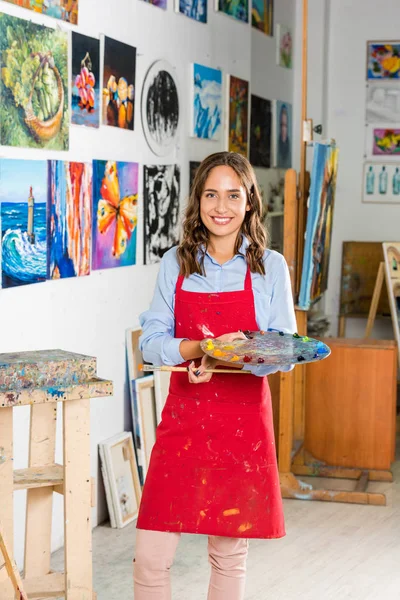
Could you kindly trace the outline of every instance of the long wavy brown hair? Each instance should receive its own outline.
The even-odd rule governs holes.
[[[240,154],[232,152],[219,152],[211,155],[202,161],[195,174],[183,224],[183,236],[177,252],[181,275],[188,277],[194,272],[205,276],[204,265],[204,258],[209,239],[209,232],[202,222],[200,216],[200,200],[208,177],[211,170],[219,166],[229,166],[235,171],[246,191],[247,201],[250,206],[250,210],[246,211],[245,219],[235,241],[234,253],[238,254],[242,243],[242,234],[250,241],[246,253],[246,260],[252,272],[265,274],[263,259],[264,251],[267,245],[267,234],[261,220],[263,211],[261,196],[257,183],[254,171],[248,160]]]

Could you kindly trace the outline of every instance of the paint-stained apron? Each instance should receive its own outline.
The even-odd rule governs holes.
[[[172,373],[169,393],[158,428],[144,487],[137,524],[137,528],[160,531],[192,533],[242,538],[277,538],[285,535],[283,512],[277,465],[270,392],[266,377],[236,374],[214,374],[209,383],[189,384],[187,373]],[[258,330],[250,269],[246,274],[244,290],[211,294],[182,291],[183,276],[177,279],[175,307],[176,337],[197,340],[241,330]]]

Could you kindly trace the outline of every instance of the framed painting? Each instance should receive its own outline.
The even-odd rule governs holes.
[[[104,43],[103,86],[102,124],[129,130],[134,130],[134,121],[136,88],[135,80],[136,76],[136,48],[124,43],[105,36]]]
[[[366,203],[389,204],[400,203],[400,163],[364,162],[363,191],[362,201]]]
[[[144,0],[146,3],[163,9],[167,9],[167,0]]]
[[[192,118],[191,133],[194,137],[216,141],[220,139],[221,126],[222,120],[222,71],[195,63],[192,67]]]
[[[315,143],[311,179],[310,193],[306,229],[302,272],[299,299],[300,308],[306,309],[319,300],[327,288],[332,229],[338,161],[338,151],[336,146],[320,143]]]
[[[173,151],[177,144],[180,110],[178,87],[175,70],[166,60],[159,60],[152,65],[146,75],[142,92],[141,105],[143,130],[150,149],[158,156],[165,156]]]
[[[207,0],[175,0],[175,8],[176,12],[180,13],[192,19],[201,23],[207,23]]]
[[[251,94],[250,140],[250,162],[255,167],[260,167],[271,168],[271,140],[272,118],[272,110],[271,101]]]
[[[291,29],[288,27],[278,23],[277,28],[277,48],[276,46],[277,54],[276,59],[277,65],[288,69],[292,69],[293,47],[293,43]]]
[[[385,262],[385,266],[386,286],[388,290],[389,300],[391,311],[392,321],[396,342],[398,346],[398,359],[400,365],[400,242],[383,243],[383,251]]]
[[[269,36],[273,36],[274,32],[274,0],[252,0],[252,27],[260,31]]]
[[[164,254],[179,242],[180,183],[180,166],[174,165],[144,165],[144,264],[153,264],[159,262]]]
[[[157,426],[161,421],[162,411],[164,407],[169,391],[171,372],[165,371],[154,371],[154,382],[155,396],[156,410]]]
[[[374,125],[378,127],[395,125],[399,125],[400,121],[400,96],[399,81],[378,80],[368,82],[366,88],[366,123]]]
[[[141,489],[137,467],[134,454],[132,435],[130,432],[124,432],[105,441],[99,444],[99,450],[101,461],[101,467],[106,494],[106,498],[109,511],[111,526],[118,528],[123,528],[137,518],[138,514],[141,497]]]
[[[292,164],[292,147],[293,143],[292,136],[292,106],[290,103],[279,101],[274,102],[275,113],[274,118],[274,137],[275,141],[274,148],[275,166],[279,168],[286,169],[291,168]]]
[[[234,18],[235,19],[242,22],[247,23],[249,22],[249,4],[248,0],[215,0],[215,6],[216,10]]]
[[[100,40],[72,31],[72,67],[71,100],[71,122],[76,125],[82,125],[97,128],[100,126]]]
[[[0,94],[0,144],[6,146],[25,147],[50,150],[69,150],[68,50],[68,38],[67,33],[2,13],[0,13],[0,47],[2,84]]]
[[[1,236],[2,274],[2,287],[7,288],[45,281],[47,276],[47,194],[48,168],[47,161],[42,161],[15,159],[0,159],[0,166]]]
[[[54,279],[90,275],[90,262],[92,219],[92,163],[85,163],[57,161],[48,161],[48,279]]]
[[[400,129],[395,127],[386,127],[370,125],[366,125],[366,156],[369,158],[373,158],[378,157],[382,160],[388,160],[399,161],[400,153]]]
[[[151,452],[156,439],[157,418],[157,414],[154,383],[154,375],[147,375],[135,381],[136,407],[138,424],[139,424],[141,443],[140,453],[143,466],[143,481],[144,483],[150,460]]]
[[[234,76],[230,75],[228,79],[228,151],[233,152],[238,152],[247,158],[248,152],[248,138],[249,116],[249,82]]]
[[[137,213],[138,187],[138,163],[95,160],[93,164],[93,185],[92,266],[94,270],[134,265],[136,261]]]
[[[400,79],[400,41],[371,41],[367,43],[367,80],[386,79]]]
[[[142,486],[144,482],[144,468],[142,432],[139,416],[139,411],[137,401],[136,385],[135,381],[145,375],[140,367],[143,362],[143,358],[139,348],[139,340],[141,333],[141,327],[131,328],[126,330],[127,365],[128,373],[129,388],[131,407],[132,425],[134,445],[140,481]]]
[[[70,23],[76,25],[78,24],[79,0],[4,0],[7,2],[18,6],[53,18],[62,20]]]

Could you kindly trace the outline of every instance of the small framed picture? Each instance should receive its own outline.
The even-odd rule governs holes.
[[[374,162],[364,162],[363,189],[363,194],[362,201],[366,203],[376,203],[380,204],[391,203],[400,203],[400,161],[396,163]]]
[[[276,58],[277,65],[288,69],[292,69],[293,43],[291,29],[285,25],[279,24],[277,26],[277,33],[276,44],[277,42],[276,53],[277,53]]]
[[[400,40],[394,41],[367,41],[367,80],[389,80],[400,79]]]
[[[141,489],[136,461],[134,452],[132,434],[129,432],[124,432],[105,441],[99,444],[99,449],[101,461],[101,466],[105,488],[107,501],[110,517],[111,526],[117,528],[122,528],[137,518],[141,497]]]
[[[391,125],[383,124],[374,125],[366,125],[366,159],[372,159],[372,158],[389,162],[400,162],[400,127]]]
[[[152,449],[156,439],[157,418],[156,401],[155,396],[154,379],[154,375],[146,375],[145,377],[135,380],[136,401],[141,441],[141,459],[143,463],[143,482],[148,469]]]

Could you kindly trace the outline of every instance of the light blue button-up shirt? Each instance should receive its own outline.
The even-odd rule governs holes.
[[[145,361],[155,365],[167,365],[172,366],[185,362],[178,349],[182,339],[174,337],[175,328],[174,309],[176,284],[179,273],[179,266],[176,253],[177,247],[174,247],[164,255],[161,262],[154,295],[150,308],[139,316],[142,332],[139,343]],[[273,329],[290,333],[296,333],[296,323],[289,272],[285,259],[281,254],[271,250],[265,250],[263,258],[266,274],[251,273],[255,305],[256,318],[259,330]],[[243,290],[247,266],[245,256],[248,240],[244,237],[240,252],[222,266],[206,252],[204,261],[206,277],[195,273],[184,279],[182,289],[187,291],[209,293],[236,291]],[[255,375],[262,376],[274,373],[279,370],[288,371],[293,367],[284,365],[280,367],[250,366],[246,365]],[[212,337],[212,332],[203,331],[205,335]]]

